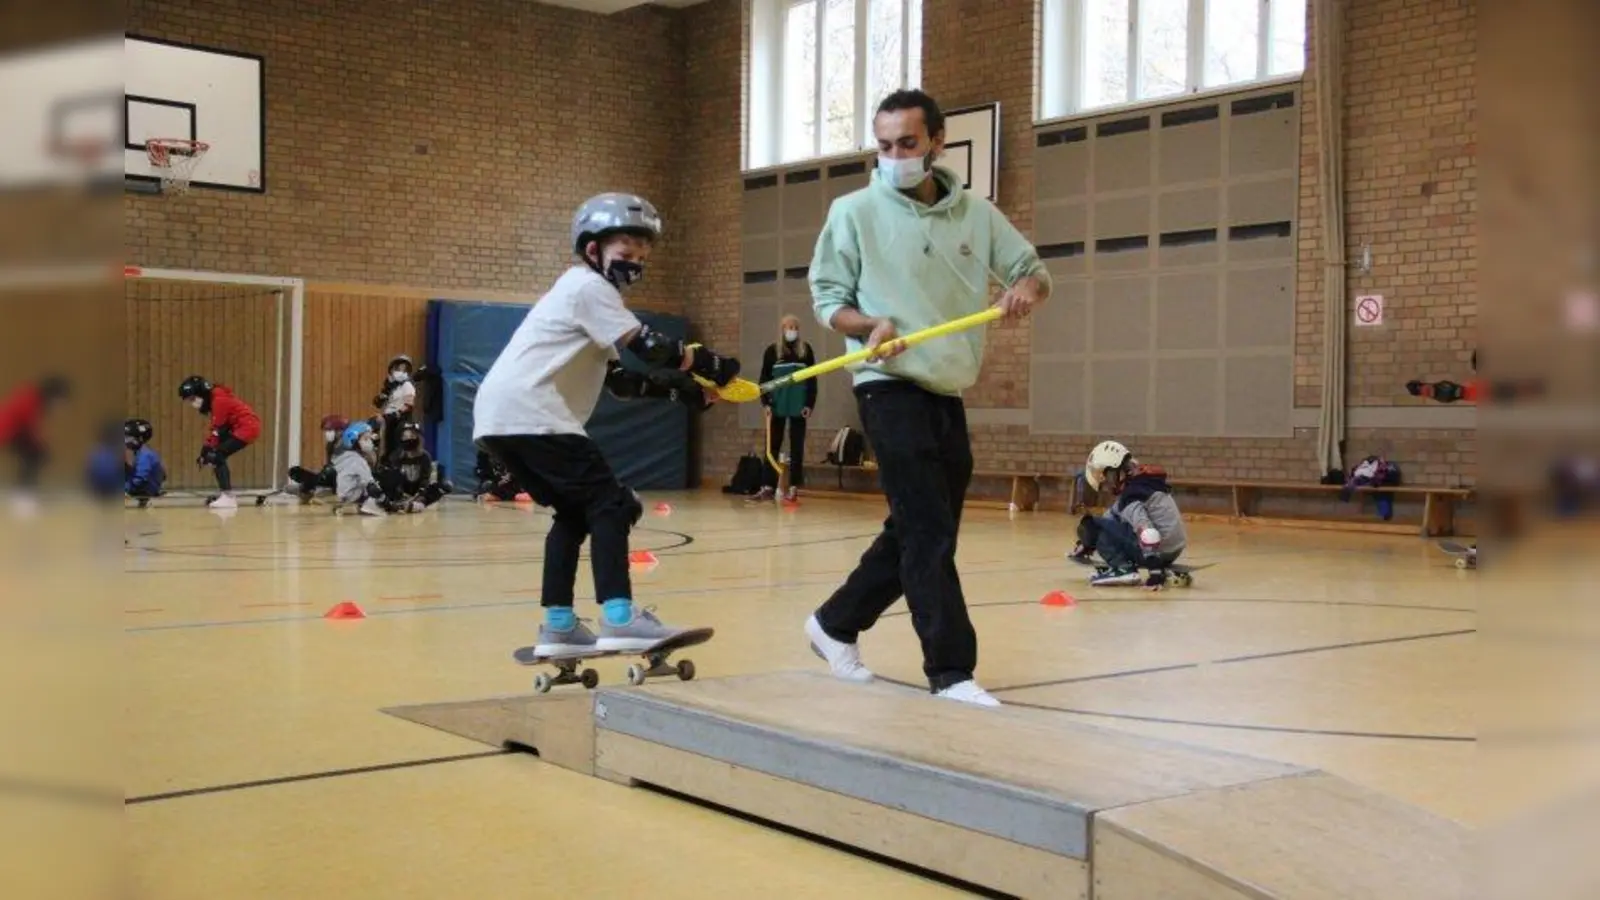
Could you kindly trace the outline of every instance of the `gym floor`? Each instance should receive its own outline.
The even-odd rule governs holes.
[[[165,900],[204,898],[521,896],[526,891],[622,889],[654,896],[960,896],[946,885],[677,800],[578,775],[380,713],[384,707],[527,692],[537,670],[514,665],[511,650],[532,642],[539,620],[538,587],[546,514],[532,506],[447,503],[425,514],[378,519],[333,516],[327,506],[242,508],[228,516],[175,500],[166,507],[127,511],[124,602],[126,835],[135,885]],[[964,517],[959,563],[980,638],[979,681],[1004,701],[1056,709],[1064,717],[1322,768],[1471,825],[1487,813],[1475,805],[1471,671],[1477,623],[1473,572],[1458,571],[1430,540],[1191,524],[1190,564],[1216,563],[1185,589],[1089,588],[1085,570],[1066,561],[1074,522],[1060,512],[1015,515],[975,508]],[[647,496],[673,505],[668,516],[646,512],[632,546],[653,551],[659,563],[635,574],[636,597],[670,624],[715,626],[716,638],[691,652],[701,677],[820,666],[799,631],[804,617],[839,582],[879,529],[881,505],[810,497],[792,511],[709,493]],[[920,684],[918,645],[901,603],[862,643],[866,660],[882,677]],[[322,615],[341,600],[358,603],[366,619],[328,622]],[[627,659],[597,661],[603,684],[620,684]],[[579,582],[580,615],[596,616],[586,563]],[[1077,598],[1073,607],[1041,606],[1039,598],[1060,589]]]

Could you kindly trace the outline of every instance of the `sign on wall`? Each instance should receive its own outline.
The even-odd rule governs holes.
[[[1383,325],[1384,315],[1384,299],[1382,295],[1361,295],[1356,297],[1355,310],[1355,325],[1362,327],[1374,327]]]
[[[995,202],[998,177],[999,138],[998,126],[999,102],[963,108],[946,112],[946,140],[944,153],[938,163],[951,170],[963,179],[964,188]]]

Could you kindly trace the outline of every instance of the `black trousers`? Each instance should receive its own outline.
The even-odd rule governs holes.
[[[46,450],[37,438],[26,432],[19,432],[13,438],[10,444],[11,449],[18,459],[17,485],[22,488],[29,489],[37,486],[41,470],[48,457]]]
[[[772,459],[778,459],[785,435],[786,425],[790,438],[789,464],[790,486],[801,487],[804,483],[804,453],[808,419],[801,417],[781,417],[773,416],[771,422],[769,452]],[[776,488],[779,480],[777,471],[769,461],[764,470],[765,478],[763,482],[765,486]]]
[[[933,394],[905,381],[878,381],[855,388],[864,431],[878,463],[879,479],[890,506],[884,529],[843,584],[816,613],[823,630],[835,639],[853,644],[860,633],[871,628],[891,604],[904,594],[922,648],[924,673],[934,692],[972,678],[977,662],[977,638],[968,613],[955,561],[960,518],[974,463],[962,400]]]
[[[592,537],[591,563],[597,600],[632,599],[628,557],[628,535],[644,510],[634,494],[617,480],[596,443],[585,435],[489,436],[479,440],[479,447],[494,456],[533,500],[554,510],[553,521],[545,542],[541,606],[572,606],[582,543]]]
[[[223,492],[230,492],[232,488],[231,472],[228,461],[229,458],[247,447],[247,443],[230,435],[225,435],[219,441],[212,454],[212,464],[219,489]]]

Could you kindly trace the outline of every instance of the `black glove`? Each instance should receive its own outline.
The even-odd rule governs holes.
[[[646,396],[649,385],[649,381],[643,374],[629,370],[616,361],[610,361],[604,383],[607,391],[619,400],[630,400]]]
[[[1407,392],[1412,396],[1419,397],[1424,395],[1425,386],[1422,381],[1413,379],[1406,383]]]
[[[211,446],[203,446],[197,458],[196,462],[198,467],[202,467],[215,465],[218,456],[216,448]]]
[[[724,386],[733,380],[740,373],[740,364],[737,358],[722,356],[700,345],[694,345],[692,351],[692,360],[689,371],[711,381],[719,386]]]
[[[1437,401],[1443,403],[1453,403],[1462,399],[1464,392],[1463,387],[1455,382],[1446,380],[1435,383],[1432,387],[1431,396]]]

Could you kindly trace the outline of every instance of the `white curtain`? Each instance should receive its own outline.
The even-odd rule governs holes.
[[[1314,75],[1319,111],[1317,133],[1321,189],[1320,218],[1323,252],[1325,321],[1318,447],[1319,475],[1331,469],[1343,469],[1341,446],[1346,434],[1347,303],[1346,298],[1347,255],[1344,231],[1345,203],[1343,177],[1343,85],[1342,72],[1343,26],[1340,0],[1311,0]]]

